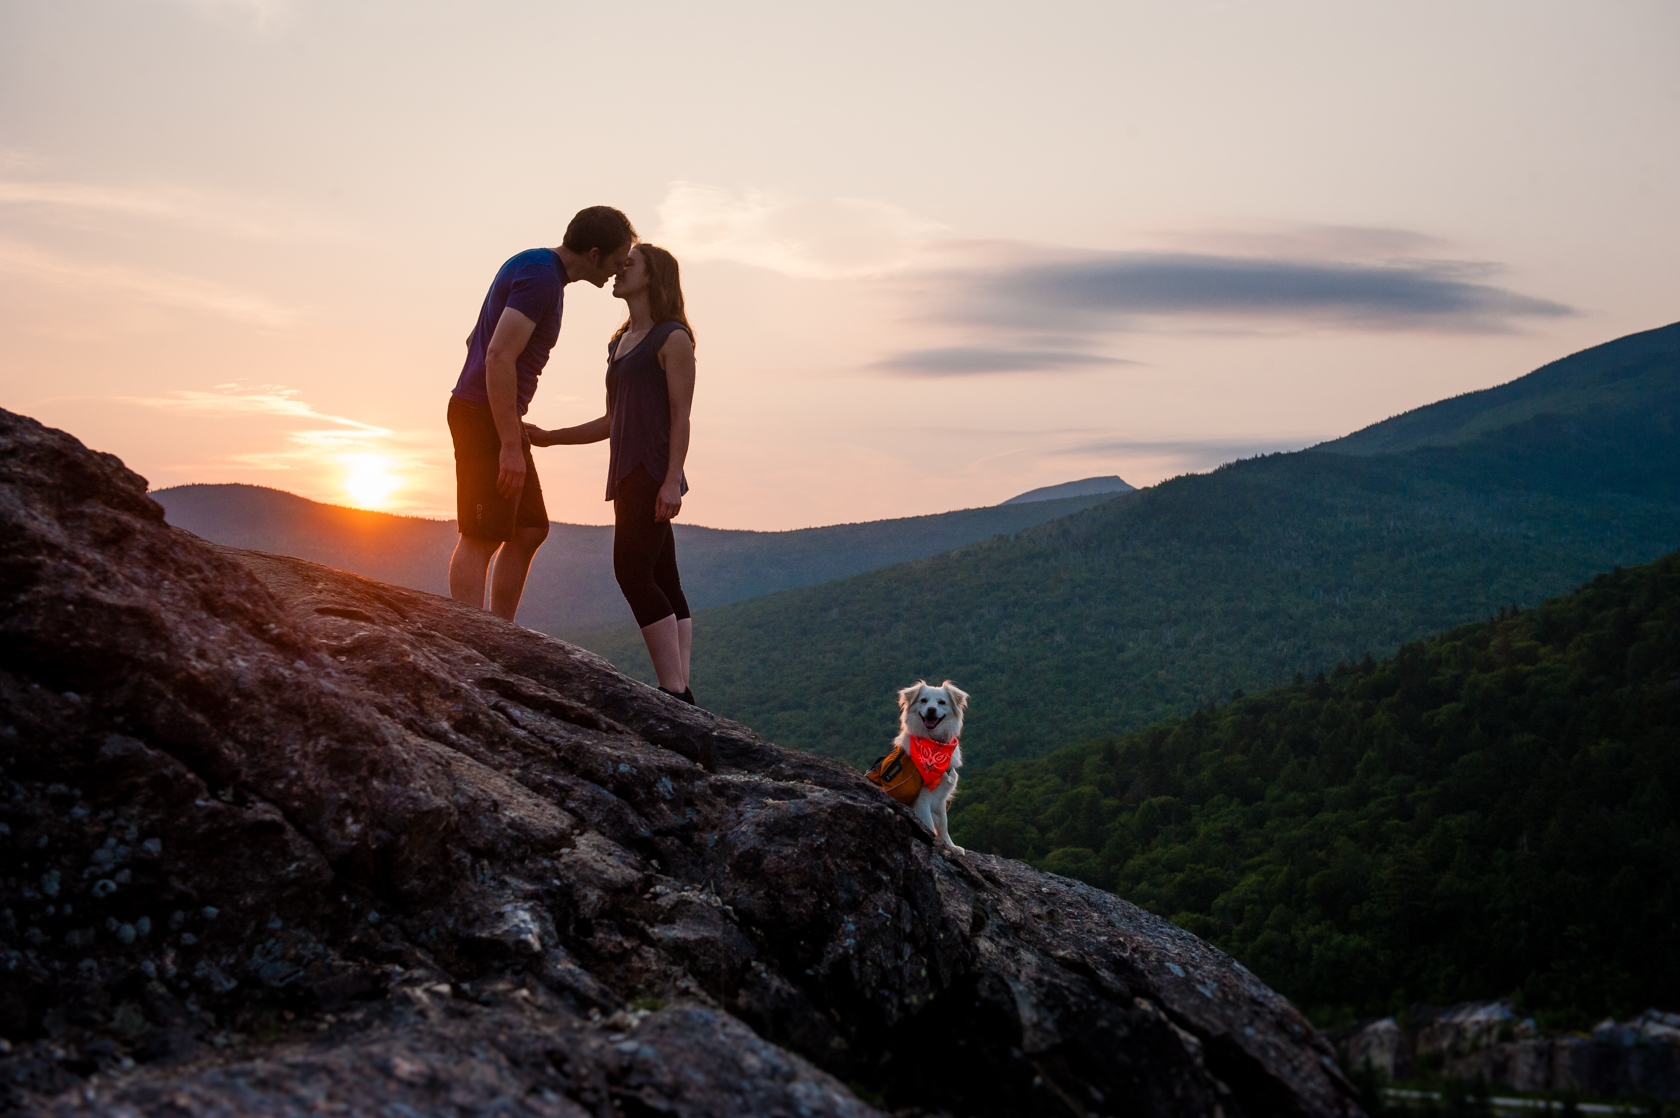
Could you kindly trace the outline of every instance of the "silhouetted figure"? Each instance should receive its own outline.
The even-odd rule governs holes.
[[[530,249],[509,259],[496,274],[467,343],[468,357],[449,401],[448,416],[456,463],[459,540],[450,561],[449,580],[451,597],[484,608],[488,567],[494,557],[488,608],[505,619],[514,620],[532,558],[549,532],[547,512],[522,421],[560,330],[565,285],[580,280],[601,286],[625,265],[636,235],[626,216],[612,207],[598,206],[581,210],[569,224],[560,247]]]

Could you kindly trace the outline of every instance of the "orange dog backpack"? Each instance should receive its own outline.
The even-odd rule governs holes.
[[[913,805],[924,784],[921,776],[909,755],[902,747],[895,746],[890,753],[878,759],[865,775],[870,782],[903,804]]]

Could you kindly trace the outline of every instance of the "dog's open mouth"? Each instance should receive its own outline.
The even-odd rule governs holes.
[[[925,711],[920,715],[923,721],[926,729],[930,731],[934,729],[939,723],[943,721],[944,715],[934,711]]]

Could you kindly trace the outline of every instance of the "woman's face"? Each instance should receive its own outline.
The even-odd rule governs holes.
[[[625,264],[616,276],[612,291],[612,296],[623,299],[646,290],[649,282],[648,270],[642,253],[639,248],[634,248],[630,253]]]

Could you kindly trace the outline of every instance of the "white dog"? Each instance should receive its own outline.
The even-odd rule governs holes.
[[[937,687],[921,681],[898,692],[901,729],[894,743],[909,756],[923,778],[924,787],[918,794],[912,810],[925,828],[943,840],[954,853],[967,853],[951,840],[946,812],[958,785],[958,770],[963,762],[959,740],[969,696],[947,679]]]

